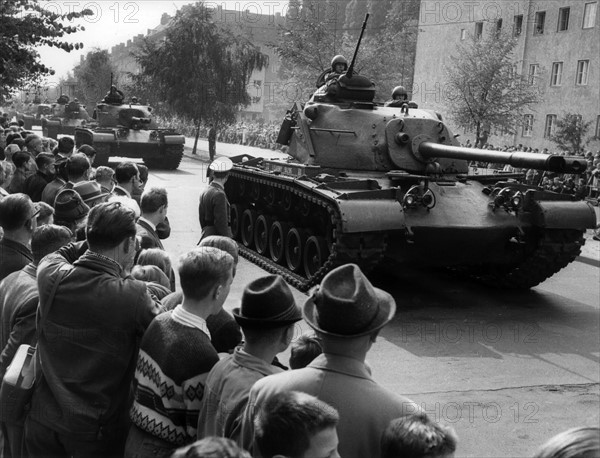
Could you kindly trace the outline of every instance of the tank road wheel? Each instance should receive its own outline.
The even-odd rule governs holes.
[[[272,218],[266,215],[260,215],[256,220],[254,231],[254,236],[255,248],[258,253],[262,255],[267,255],[269,250],[269,234],[270,228],[272,224]]]
[[[257,216],[257,212],[255,210],[247,209],[242,213],[240,233],[241,231],[241,239],[244,246],[250,248],[253,246],[254,240],[254,233]]]
[[[285,244],[286,236],[291,226],[285,222],[275,221],[271,226],[269,233],[269,250],[270,258],[275,262],[282,265],[285,261]]]
[[[309,278],[313,277],[319,269],[323,266],[329,255],[326,241],[324,237],[320,236],[311,236],[306,241],[303,254],[305,275]]]
[[[243,212],[242,210],[242,206],[238,204],[232,204],[230,208],[230,226],[232,233],[232,238],[239,241],[240,233],[240,229],[241,217]]]
[[[286,263],[289,269],[293,272],[300,272],[303,266],[303,259],[302,255],[307,238],[307,232],[303,229],[294,227],[289,230],[286,239],[285,251]]]

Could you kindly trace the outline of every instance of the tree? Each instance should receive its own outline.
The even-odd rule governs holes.
[[[170,109],[191,119],[196,127],[196,138],[193,153],[196,149],[201,121],[212,122],[218,125],[233,122],[240,108],[249,105],[250,97],[246,88],[254,69],[261,69],[267,64],[267,57],[245,38],[211,21],[211,12],[201,2],[179,10],[167,32],[164,42],[156,43],[146,40],[143,50],[137,58],[142,70],[134,80],[151,79],[159,97],[165,100]]]
[[[77,83],[76,95],[80,102],[84,103],[89,107],[93,107],[103,96],[110,89],[111,83],[111,74],[115,73],[111,63],[109,54],[107,50],[94,49],[88,52],[83,61],[73,69],[75,79]],[[112,83],[117,85],[117,80]]]
[[[494,31],[483,37],[470,37],[457,46],[456,54],[451,57],[451,62],[445,69],[447,88],[451,89],[446,95],[445,99],[447,111],[458,126],[469,129],[474,127],[476,132],[476,142],[482,135],[484,130],[489,133],[495,128],[513,134],[522,120],[524,111],[540,101],[541,96],[536,85],[530,84],[525,76],[518,73],[515,67],[513,57],[516,40],[507,33],[501,33]]]
[[[564,116],[556,121],[555,133],[551,136],[551,140],[556,144],[560,150],[567,151],[572,154],[577,155],[583,151],[585,146],[595,139],[595,136],[585,138],[587,133],[592,125],[592,121],[583,122],[581,114],[567,113]]]
[[[83,47],[82,43],[70,43],[64,39],[65,35],[71,34],[85,29],[81,26],[72,24],[72,20],[93,14],[91,10],[61,14],[57,12],[52,8],[45,9],[37,0],[1,0],[0,8],[0,103],[10,96],[11,92],[28,84],[38,85],[44,75],[54,74],[53,70],[40,61],[40,56],[35,47],[42,45],[51,46],[63,49],[67,52]]]

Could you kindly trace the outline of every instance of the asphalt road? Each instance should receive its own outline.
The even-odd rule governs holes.
[[[441,273],[414,271],[375,274],[373,282],[392,293],[398,304],[398,312],[393,322],[384,329],[368,357],[375,379],[394,392],[409,396],[435,419],[454,427],[459,437],[457,456],[490,457],[532,456],[536,448],[552,436],[571,427],[600,424],[600,272],[597,261],[598,242],[588,240],[586,262],[575,262],[539,286],[526,293],[496,291]],[[150,184],[165,186],[169,193],[169,216],[173,230],[165,245],[174,258],[192,248],[198,240],[200,232],[197,216],[198,195],[207,183],[205,176],[207,155],[202,149],[195,160],[185,157],[179,170],[170,172],[150,171]],[[244,284],[266,272],[241,258],[238,273],[225,307],[229,310],[239,305]],[[217,153],[240,154],[262,153],[239,146],[219,144]],[[306,295],[294,290],[295,297],[302,304],[306,299]],[[298,334],[309,329],[304,322],[297,329]]]

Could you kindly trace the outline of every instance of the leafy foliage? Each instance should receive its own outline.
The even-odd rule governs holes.
[[[78,83],[76,92],[76,96],[80,101],[89,107],[93,107],[111,87],[111,75],[114,71],[109,54],[107,50],[95,49],[87,53],[83,61],[73,69],[74,77]]]
[[[524,110],[539,102],[541,96],[536,86],[529,83],[526,77],[518,73],[513,62],[513,56],[516,40],[507,33],[492,32],[481,38],[471,37],[457,46],[456,54],[452,57],[451,64],[446,67],[446,81],[451,91],[450,96],[446,98],[446,107],[450,116],[461,128],[475,128],[477,139],[481,137],[484,130],[491,133],[494,128],[514,133],[522,119]]]
[[[84,29],[81,25],[73,25],[72,21],[92,14],[92,10],[86,10],[64,14],[59,14],[51,9],[44,9],[43,4],[36,0],[1,0],[0,5],[0,69],[0,102],[9,97],[11,92],[28,84],[37,84],[44,75],[54,74],[53,70],[40,61],[40,56],[36,50],[36,46],[44,45],[59,48],[69,52],[74,49],[79,49],[83,47],[83,43],[70,43],[64,39],[65,36]]]
[[[552,135],[551,140],[556,143],[559,149],[563,150],[575,155],[583,152],[585,146],[595,139],[594,136],[586,138],[586,135],[592,125],[592,121],[583,122],[581,114],[567,113],[561,118],[557,119],[555,131],[554,135]]]
[[[164,42],[157,43],[147,40],[137,59],[142,69],[140,75],[132,75],[133,85],[139,88],[143,84],[149,84],[154,93],[152,98],[165,100],[169,109],[193,120],[196,126],[203,120],[218,123],[229,123],[234,121],[237,111],[250,103],[250,97],[246,90],[246,86],[254,69],[261,69],[266,65],[267,57],[246,39],[218,25],[211,21],[211,13],[201,2],[183,8],[178,12],[169,28]]]
[[[279,31],[280,38],[278,42],[271,44],[282,60],[279,76],[286,82],[286,87],[294,87],[295,91],[286,91],[287,100],[281,101],[281,104],[291,105],[290,95],[294,96],[295,100],[306,101],[316,89],[315,82],[320,73],[329,68],[332,57],[341,53],[350,61],[353,55],[365,14],[369,9],[376,13],[369,19],[355,66],[357,72],[376,79],[379,99],[384,100],[389,97],[394,86],[401,84],[411,88],[416,46],[417,21],[420,1],[391,2],[387,0],[349,1],[345,11],[345,26],[341,28],[327,15],[319,14],[319,2],[306,0],[302,2],[290,2],[290,8],[300,8],[300,14],[296,13]]]

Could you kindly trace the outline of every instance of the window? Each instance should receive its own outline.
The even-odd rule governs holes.
[[[589,60],[579,60],[577,66],[576,85],[587,85],[588,81]]]
[[[533,121],[533,115],[525,115],[524,118],[523,128],[522,135],[524,137],[531,137],[532,135]]]
[[[529,69],[528,78],[528,82],[530,85],[534,85],[539,72],[539,64],[530,64]]]
[[[461,29],[460,35],[460,39],[463,40],[467,39],[466,38],[466,29]]]
[[[558,21],[558,27],[557,31],[559,32],[568,30],[569,18],[570,12],[570,8],[568,7],[564,7],[566,8],[560,8],[559,10]]]
[[[598,115],[597,118],[597,120],[595,132],[595,136],[598,138],[600,138],[600,115]]]
[[[541,11],[543,12],[536,12],[535,17],[534,30],[534,34],[543,34],[544,32],[545,16],[546,15],[545,11]]]
[[[496,28],[498,32],[501,31],[503,23],[503,19],[498,19],[496,23]]]
[[[481,37],[483,33],[483,22],[476,22],[475,25],[475,37],[476,39],[481,38]]]
[[[550,114],[546,116],[546,121],[544,131],[544,138],[551,138],[554,134],[557,116],[558,115],[552,114]]]
[[[513,36],[517,36],[521,35],[522,31],[523,21],[523,15],[515,15],[514,17],[513,30]]]
[[[587,28],[593,28],[595,25],[595,20],[597,12],[597,1],[592,3],[586,3],[584,7],[583,23],[582,28],[586,29]]]
[[[554,62],[552,65],[552,69],[550,85],[553,86],[560,86],[562,82],[562,75],[563,63],[561,62]]]

